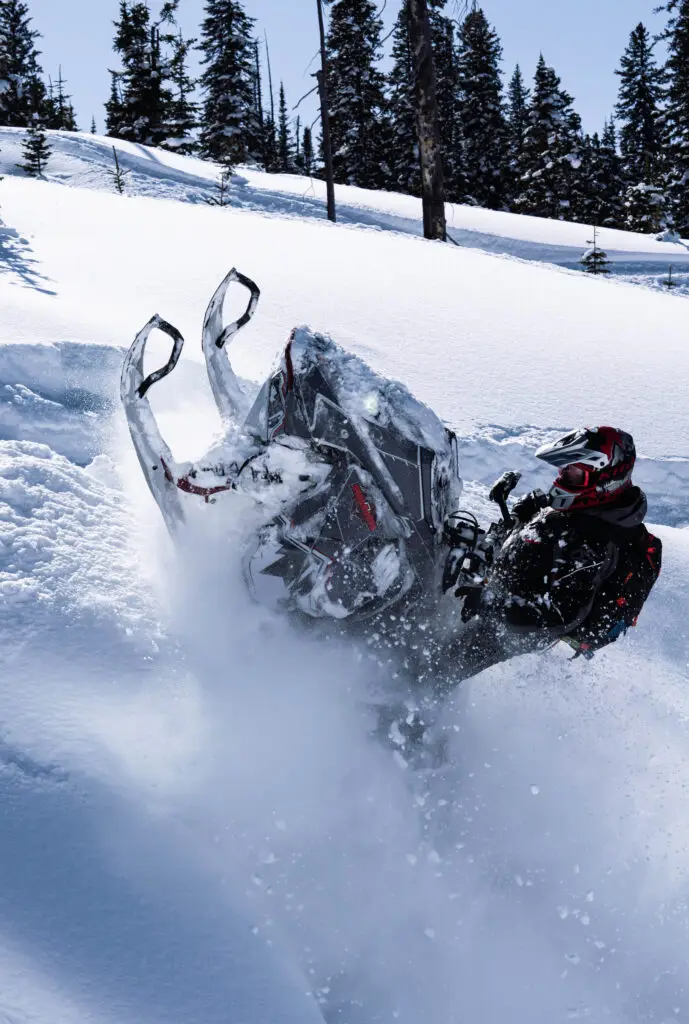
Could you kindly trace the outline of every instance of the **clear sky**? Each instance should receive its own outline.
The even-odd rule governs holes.
[[[484,0],[483,10],[500,35],[504,50],[503,69],[508,76],[519,62],[527,79],[531,79],[540,50],[560,75],[564,86],[575,98],[575,105],[588,131],[601,129],[604,119],[612,112],[618,90],[615,69],[633,28],[641,19],[654,31],[663,26],[663,15],[653,15],[657,0]],[[35,28],[43,34],[40,43],[44,71],[56,77],[60,62],[74,102],[80,127],[87,129],[94,114],[99,130],[103,130],[103,105],[109,93],[108,67],[115,67],[112,50],[113,22],[118,10],[118,0],[28,0]],[[275,80],[284,79],[290,106],[313,86],[309,65],[317,50],[316,0],[245,0],[245,10],[256,19],[258,33],[267,32]],[[180,19],[186,34],[196,34],[203,14],[204,0],[180,0]],[[383,16],[388,29],[392,26],[401,0],[387,0]],[[311,120],[315,107],[312,102],[304,104],[304,112]],[[458,7],[459,0],[448,0],[448,14]],[[152,11],[159,10],[160,0],[149,0]]]

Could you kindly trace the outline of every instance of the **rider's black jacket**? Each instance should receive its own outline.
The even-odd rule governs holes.
[[[484,612],[503,621],[510,631],[525,633],[537,632],[553,638],[567,638],[584,649],[593,651],[611,642],[633,625],[660,572],[662,545],[642,524],[647,508],[645,495],[638,487],[631,487],[615,502],[589,510],[563,511],[546,508],[513,527],[497,551],[482,602]]]

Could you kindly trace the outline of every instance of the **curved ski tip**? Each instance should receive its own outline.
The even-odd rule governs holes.
[[[146,324],[136,336],[124,359],[121,376],[121,393],[123,400],[134,392],[138,398],[143,398],[152,385],[169,374],[176,366],[182,351],[184,340],[180,331],[156,313]],[[144,362],[146,346],[151,333],[156,329],[168,336],[173,343],[171,352],[166,364],[144,379]]]

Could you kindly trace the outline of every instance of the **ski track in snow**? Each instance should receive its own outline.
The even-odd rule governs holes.
[[[103,309],[82,311],[71,298],[50,306],[53,286],[37,260],[18,279],[26,305],[4,331],[15,340],[0,347],[0,835],[0,1016],[13,1024],[291,1022],[439,1024],[680,1021],[689,1019],[687,793],[689,537],[686,507],[689,459],[657,446],[638,468],[666,549],[663,575],[633,635],[588,663],[572,662],[559,650],[496,667],[462,688],[442,714],[451,738],[449,764],[429,776],[407,772],[372,739],[367,687],[380,670],[367,650],[325,647],[249,602],[239,581],[238,552],[253,519],[246,507],[228,522],[219,506],[202,510],[175,557],[141,481],[116,401],[122,348],[97,324]],[[459,438],[467,502],[487,518],[486,486],[507,467],[521,469],[528,487],[549,482],[532,453],[545,440],[573,423],[475,425]],[[218,428],[199,367],[188,359],[155,401],[164,432],[194,455]],[[66,182],[103,189],[103,142],[64,140]],[[197,189],[177,157],[139,173],[154,195]],[[267,196],[280,212],[316,215],[288,201]],[[80,162],[93,164],[74,178],[74,145]],[[155,165],[150,151],[130,158]]]

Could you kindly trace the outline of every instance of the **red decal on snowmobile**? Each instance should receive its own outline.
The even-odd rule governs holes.
[[[360,512],[370,531],[373,532],[376,530],[377,524],[375,516],[371,506],[359,484],[353,484],[352,488],[357,505]]]
[[[203,497],[207,504],[211,497],[217,494],[232,490],[233,484],[230,480],[226,484],[210,488],[204,487],[200,487],[194,484],[186,477],[175,479],[169,469],[169,468],[162,458],[161,463],[164,469],[166,478],[171,482],[175,484],[177,488],[186,493]]]

